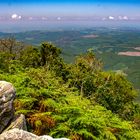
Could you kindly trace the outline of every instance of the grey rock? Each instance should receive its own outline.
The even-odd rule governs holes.
[[[11,122],[11,123],[3,132],[7,131],[11,129],[16,128],[22,129],[27,131],[27,129],[25,117],[23,114],[22,114],[15,116],[15,117]]]
[[[37,136],[29,132],[16,128],[12,129],[1,134],[0,136],[0,140],[70,140],[66,138],[62,138],[56,139],[46,135],[42,136]]]
[[[0,133],[7,127],[10,122],[14,117],[14,111],[13,102],[15,98],[15,90],[11,83],[3,81],[0,81]]]
[[[66,138],[56,138],[56,139],[46,135],[42,136],[37,136],[29,132],[25,131],[26,129],[27,131],[25,116],[21,114],[16,116],[14,114],[15,110],[14,109],[13,102],[15,98],[15,90],[11,83],[6,82],[4,81],[0,81],[0,133],[3,133],[1,134],[0,135],[0,140],[70,140]]]

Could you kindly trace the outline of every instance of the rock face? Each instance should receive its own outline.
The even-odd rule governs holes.
[[[13,129],[12,129],[1,134],[0,136],[0,140],[70,140],[66,138],[59,138],[57,139],[56,137],[56,139],[46,135],[42,136],[37,136],[33,134],[23,130],[21,130],[17,128]]]
[[[11,129],[16,128],[22,129],[27,131],[27,129],[25,117],[23,114],[19,114],[21,115],[16,115],[13,120],[12,120],[10,124],[3,132],[7,131]]]
[[[65,138],[55,139],[51,137],[46,135],[44,136],[40,136],[40,137],[33,134],[29,132],[23,130],[27,130],[25,116],[21,114],[16,116],[14,115],[15,111],[14,109],[13,102],[15,98],[15,90],[11,83],[6,82],[4,81],[0,81],[0,140],[70,140]]]
[[[6,82],[4,81],[0,81],[0,133],[7,127],[10,122],[14,117],[14,111],[13,102],[15,98],[15,90],[11,83]]]

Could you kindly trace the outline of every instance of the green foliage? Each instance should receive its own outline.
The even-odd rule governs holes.
[[[73,96],[72,98],[70,94],[70,97],[68,98],[70,102],[67,102],[67,104],[63,106],[60,110],[60,114],[55,116],[56,119],[59,120],[57,123],[56,127],[54,129],[51,134],[52,135],[56,137],[70,136],[70,138],[75,140],[82,139],[80,140],[91,139],[117,139],[118,134],[119,135],[121,135],[126,132],[130,132],[133,130],[131,122],[123,121],[109,111],[108,112],[105,108],[98,105],[96,105],[92,106],[88,100],[83,99],[79,99],[79,97],[78,97]],[[73,101],[71,100],[77,100],[75,101],[77,102]]]
[[[97,59],[96,60],[95,54],[94,54],[92,49],[89,49],[86,54],[81,55],[76,58],[76,60],[75,64],[81,68],[81,70],[85,69],[86,71],[91,73],[91,74],[97,71],[100,71],[102,67],[102,66],[101,62]]]
[[[54,63],[55,60],[56,62],[56,60],[60,54],[61,53],[60,49],[54,46],[53,44],[46,42],[47,43],[42,43],[41,50],[40,49],[41,55],[41,63],[43,66],[47,64],[48,65],[50,65]]]
[[[17,96],[15,102],[16,113],[21,113],[25,114],[28,126],[28,130],[38,135],[48,134],[54,137],[67,137],[73,140],[122,140],[133,139],[140,140],[140,106],[134,102],[136,95],[136,91],[123,75],[111,72],[104,72],[101,68],[101,62],[95,58],[94,52],[88,51],[85,55],[77,57],[75,64],[65,64],[60,57],[60,50],[51,44],[49,43],[43,43],[40,50],[32,47],[29,47],[23,50],[20,55],[20,59],[16,60],[11,60],[8,64],[8,70],[6,73],[1,63],[1,66],[0,80],[5,80],[12,83],[16,87]],[[7,65],[8,59],[1,55],[0,60]]]
[[[0,70],[5,71],[3,72],[8,72],[9,70],[10,61],[9,63],[10,60],[8,59],[12,56],[8,53],[0,52]]]
[[[70,67],[70,74],[69,78],[70,86],[74,86],[78,88],[80,90],[81,94],[82,95],[87,97],[91,95],[94,90],[93,80],[95,76],[95,73],[97,73],[101,71],[101,62],[98,60],[96,58],[93,52],[91,51],[93,50],[89,50],[86,54],[78,56],[76,60],[74,65]]]
[[[116,73],[106,72],[102,72],[97,75],[97,76],[94,80],[94,85],[96,86],[96,90],[93,94],[92,97],[95,98],[96,101],[107,108],[107,109],[111,110],[115,113],[118,113],[121,109],[121,112],[123,108],[127,103],[131,103],[133,101],[137,94],[136,90],[134,90],[133,86],[128,82],[124,76]]]
[[[20,60],[22,63],[24,67],[38,67],[40,64],[40,54],[38,49],[31,46],[30,46],[26,48],[20,53]]]
[[[8,38],[0,39],[0,52],[2,52],[9,55],[9,59],[8,57],[9,60],[14,60],[19,58],[20,53],[25,47],[25,46],[22,42],[16,41],[16,39],[12,37],[10,37]]]
[[[105,72],[101,71],[101,67],[100,63],[91,52],[89,52],[83,56],[78,57],[76,64],[70,67],[69,85],[78,88],[81,95],[95,101],[109,110],[110,110],[114,113],[118,114],[125,119],[129,119],[129,120],[133,118],[135,113],[133,113],[134,107],[135,109],[133,102],[137,95],[136,91],[132,85],[126,78],[123,74],[119,73],[111,72]],[[129,103],[130,110],[129,108],[129,112],[127,112],[127,107]],[[96,62],[93,61],[98,61],[96,65]],[[122,112],[124,112],[123,116]]]

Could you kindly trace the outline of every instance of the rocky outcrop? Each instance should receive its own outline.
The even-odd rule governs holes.
[[[11,121],[14,117],[14,111],[13,102],[15,98],[15,90],[11,83],[6,82],[4,81],[0,81],[0,133],[9,125]]]
[[[25,117],[23,114],[19,114],[21,115],[16,115],[13,120],[12,120],[10,124],[4,131],[4,132],[14,128],[17,128],[22,129],[27,131],[27,129]]]
[[[15,90],[11,83],[6,82],[4,81],[0,81],[0,140],[69,140],[65,138],[55,139],[51,137],[46,135],[44,136],[40,136],[40,137],[33,134],[29,132],[25,131],[26,129],[27,131],[25,116],[21,114],[19,115],[14,115],[15,112],[13,104],[15,97]]]
[[[12,129],[1,134],[0,136],[0,140],[70,140],[66,138],[59,138],[57,139],[56,137],[56,139],[46,135],[42,136],[37,136],[29,132],[22,130],[21,130],[17,128],[13,129]]]

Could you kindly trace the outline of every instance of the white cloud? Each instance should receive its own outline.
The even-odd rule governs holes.
[[[22,18],[22,17],[16,14],[12,14],[11,17],[12,19],[17,20]]]
[[[114,20],[116,18],[112,16],[107,17],[111,20]]]
[[[23,17],[19,16],[18,15],[18,19],[21,19]]]
[[[102,19],[103,21],[107,19],[105,18],[104,16]]]
[[[13,19],[15,19],[19,16],[16,14],[15,14],[11,15],[12,20]]]
[[[128,17],[126,16],[123,17],[124,20],[128,20]]]
[[[121,20],[128,20],[128,17],[126,16],[118,16],[118,19]]]
[[[57,17],[57,20],[61,20],[61,17]]]

